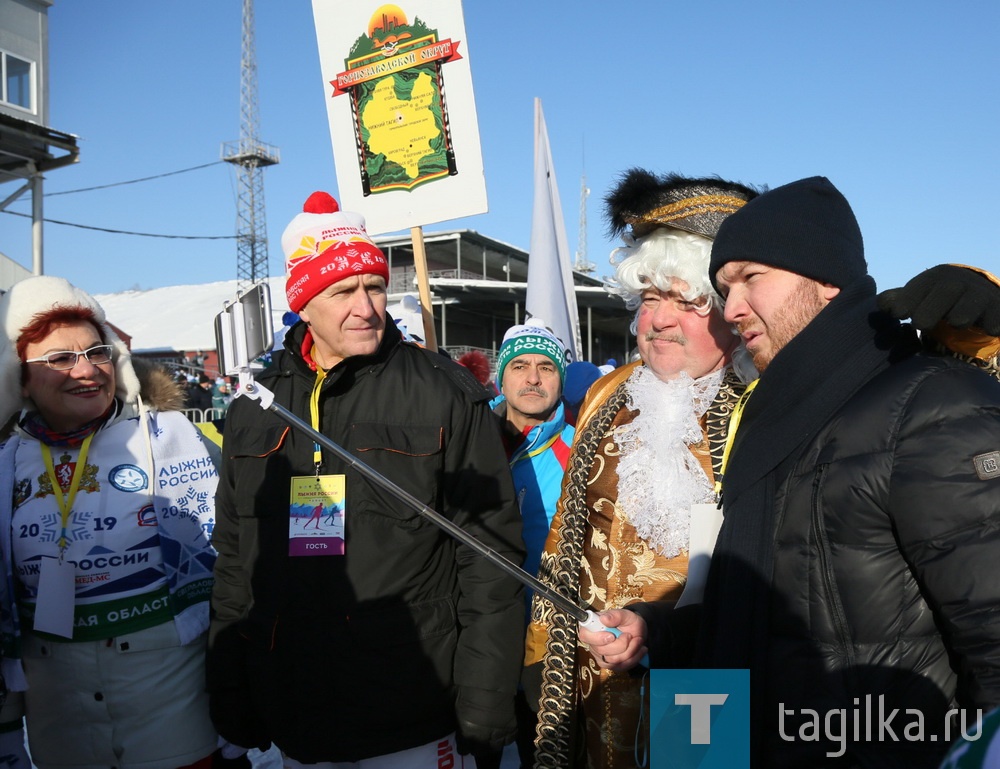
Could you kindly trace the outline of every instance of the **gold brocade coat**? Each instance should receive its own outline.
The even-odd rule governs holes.
[[[577,601],[598,611],[644,601],[677,600],[686,582],[687,552],[669,559],[650,549],[617,508],[619,452],[612,435],[615,427],[630,423],[638,412],[627,409],[625,383],[639,364],[633,364],[613,371],[595,384],[583,406],[561,496],[542,558],[540,577]],[[576,621],[536,597],[526,646],[526,664],[543,664],[543,677],[535,766],[567,767],[572,766],[614,769],[636,766],[641,677],[599,669],[588,650],[576,642]],[[730,412],[743,387],[731,370],[725,377],[717,397],[702,420],[704,440],[690,447],[709,479],[716,477]],[[649,734],[646,720],[638,736],[640,756],[648,745]]]

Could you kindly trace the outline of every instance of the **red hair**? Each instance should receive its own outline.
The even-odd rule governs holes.
[[[49,310],[37,313],[26,326],[22,328],[16,343],[16,351],[19,359],[23,362],[26,357],[26,349],[29,344],[41,342],[59,326],[84,322],[89,322],[96,330],[103,344],[109,343],[104,330],[92,309],[82,306],[57,306]],[[23,364],[21,377],[23,385],[26,372]]]

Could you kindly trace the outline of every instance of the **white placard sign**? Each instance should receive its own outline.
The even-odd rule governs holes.
[[[364,214],[368,233],[376,235],[486,212],[488,207],[467,40],[460,0],[415,0],[394,4],[365,0],[312,0],[320,56],[323,96],[326,100],[341,208]]]

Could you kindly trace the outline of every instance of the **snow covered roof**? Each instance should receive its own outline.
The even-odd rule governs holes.
[[[232,280],[196,285],[180,285],[147,290],[133,290],[116,293],[95,295],[95,299],[103,306],[109,321],[131,337],[131,348],[134,352],[167,354],[172,351],[203,351],[216,349],[214,320],[225,304],[236,299],[237,281]],[[282,316],[289,310],[285,290],[285,277],[269,277],[275,345],[280,348],[283,330]],[[405,304],[401,295],[390,297],[388,310],[395,318],[400,319],[418,334],[422,324],[418,300],[412,295]]]
[[[99,294],[94,296],[105,310],[108,320],[132,337],[131,349],[137,352],[214,350],[216,346],[214,328],[214,317],[223,309],[225,302],[232,302],[237,296],[237,280],[231,280],[197,285],[179,285],[146,290],[134,290],[110,294]],[[284,288],[285,278],[280,276],[268,279],[271,296],[273,323],[276,334],[282,327],[282,315],[289,310]]]

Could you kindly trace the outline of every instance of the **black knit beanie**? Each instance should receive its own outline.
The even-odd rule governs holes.
[[[710,280],[717,290],[716,275],[722,266],[731,261],[750,261],[783,269],[842,288],[867,273],[862,236],[856,219],[846,199],[826,177],[810,177],[781,186],[759,196],[731,215],[722,223],[712,247],[709,271]]]

